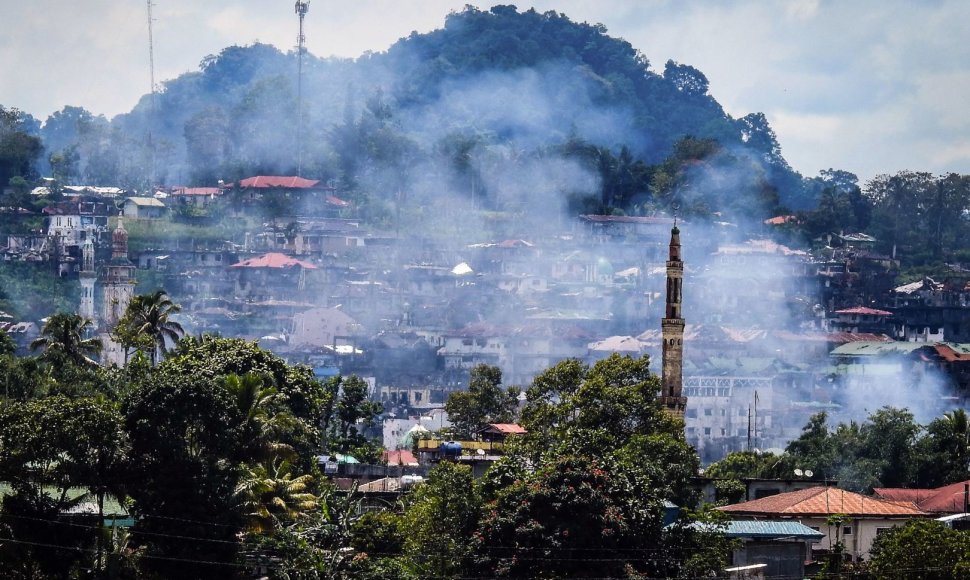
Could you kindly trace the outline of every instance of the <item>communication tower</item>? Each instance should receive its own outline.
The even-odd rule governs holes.
[[[303,122],[302,83],[302,79],[303,57],[305,49],[304,20],[309,8],[309,0],[296,0],[295,5],[295,12],[299,18],[299,33],[297,38],[298,44],[298,74],[297,99],[298,103],[297,120],[297,145],[298,161],[297,176],[302,175],[302,164],[303,144],[302,140]]]

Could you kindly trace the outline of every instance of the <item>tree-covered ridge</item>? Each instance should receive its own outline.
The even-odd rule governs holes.
[[[558,159],[558,147],[579,140],[601,153],[579,169],[596,180],[611,163],[637,162],[651,167],[667,159],[684,136],[714,141],[743,163],[739,170],[764,180],[787,203],[799,205],[800,179],[784,162],[776,138],[761,113],[733,120],[709,93],[707,77],[694,67],[669,61],[659,73],[631,43],[609,36],[604,26],[573,22],[565,14],[498,6],[484,11],[470,6],[446,16],[444,27],[426,34],[411,33],[383,53],[369,53],[355,60],[305,56],[302,116],[297,105],[296,56],[268,45],[232,46],[202,59],[199,70],[164,82],[157,97],[144,96],[133,110],[110,121],[70,105],[50,117],[39,132],[47,150],[36,159],[42,173],[54,172],[62,182],[145,187],[153,165],[157,181],[187,185],[213,185],[257,174],[296,174],[337,182],[341,187],[382,204],[396,192],[450,191],[500,205],[501,174],[525,175]],[[635,182],[635,195],[615,197],[585,183],[557,194],[608,199],[603,210],[644,211],[643,196],[654,196],[649,181]],[[304,142],[300,156],[296,139],[300,117]]]

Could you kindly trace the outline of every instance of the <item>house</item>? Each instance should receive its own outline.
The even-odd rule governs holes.
[[[176,205],[182,207],[188,207],[203,208],[207,207],[222,195],[223,189],[219,187],[174,187],[168,195],[172,205]]]
[[[159,200],[152,197],[130,197],[125,200],[123,208],[123,213],[124,217],[136,219],[158,219],[163,217],[167,207]]]
[[[811,545],[825,538],[823,533],[795,521],[772,521],[730,520],[723,531],[726,538],[739,540],[741,546],[732,551],[730,564],[734,567],[747,567],[760,564],[765,566],[760,570],[766,578],[805,578],[805,562],[811,560]]]
[[[813,552],[823,552],[829,550],[839,541],[843,542],[846,555],[855,560],[867,558],[877,536],[887,530],[904,524],[911,519],[930,517],[911,502],[896,502],[866,496],[832,487],[818,486],[717,508],[735,519],[762,520],[796,520],[824,535],[812,544]]]
[[[893,312],[861,306],[838,310],[834,312],[835,318],[829,322],[830,328],[835,331],[858,333],[892,333],[893,329],[890,320]]]
[[[235,295],[253,301],[258,300],[292,298],[294,292],[302,292],[306,287],[306,271],[315,270],[316,266],[310,263],[296,259],[280,253],[271,252],[262,255],[243,260],[229,267],[237,274],[236,279]]]
[[[874,488],[873,492],[876,497],[889,501],[904,502],[912,502],[922,511],[935,514],[958,514],[970,512],[970,480],[967,480],[932,489],[878,488]]]

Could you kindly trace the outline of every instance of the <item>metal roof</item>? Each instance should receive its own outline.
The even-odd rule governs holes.
[[[796,539],[816,539],[824,537],[822,533],[800,523],[792,521],[766,521],[744,520],[733,520],[728,522],[725,532],[726,537],[755,537],[759,538],[782,537]]]

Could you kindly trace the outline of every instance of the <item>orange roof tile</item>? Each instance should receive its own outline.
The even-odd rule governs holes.
[[[899,502],[883,500],[831,487],[818,486],[792,492],[784,493],[742,503],[716,508],[729,514],[778,516],[782,515],[803,516],[824,516],[841,513],[853,516],[918,516],[927,515],[910,502]]]

